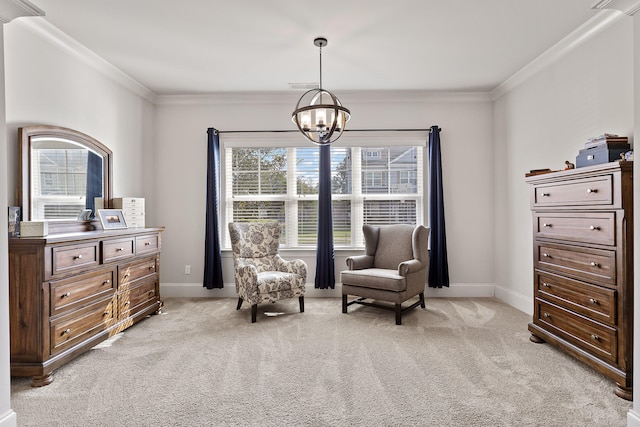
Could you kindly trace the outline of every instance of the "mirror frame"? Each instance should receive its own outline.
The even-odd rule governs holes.
[[[17,196],[17,202],[22,208],[22,220],[31,221],[31,160],[32,138],[53,137],[67,139],[86,147],[100,155],[103,160],[103,196],[105,209],[110,207],[113,170],[113,154],[111,150],[94,138],[76,130],[62,127],[45,125],[37,125],[18,128],[18,137],[20,146],[19,157],[20,183]],[[78,232],[93,229],[86,224],[93,221],[66,220],[49,220],[49,232],[55,232],[56,228],[63,230],[74,231],[76,225],[85,224],[85,229],[79,228]]]

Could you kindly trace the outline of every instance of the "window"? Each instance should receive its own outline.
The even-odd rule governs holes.
[[[283,224],[282,244],[291,247],[314,247],[317,241],[319,157],[319,148],[299,140],[292,144],[288,139],[269,141],[242,141],[236,137],[231,141],[223,140],[225,180],[225,221],[245,221],[276,220]],[[362,224],[422,223],[423,216],[424,138],[390,144],[385,138],[386,146],[375,140],[361,138],[349,143],[336,143],[331,148],[332,213],[335,248],[363,246]],[[227,238],[225,246],[230,246]]]
[[[75,148],[68,149],[62,148],[44,148],[32,151],[32,180],[33,184],[32,203],[32,209],[37,213],[34,217],[47,219],[54,218],[75,218],[85,207],[87,175],[87,151]]]

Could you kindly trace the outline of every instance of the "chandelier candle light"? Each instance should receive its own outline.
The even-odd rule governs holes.
[[[330,92],[322,88],[322,48],[328,44],[327,39],[323,37],[317,37],[314,41],[314,45],[320,48],[320,81],[319,88],[310,90],[303,94],[298,103],[295,110],[292,114],[292,120],[306,139],[316,144],[321,145],[329,144],[337,140],[342,134],[344,130],[346,122],[350,120],[350,111],[342,105],[336,96]]]

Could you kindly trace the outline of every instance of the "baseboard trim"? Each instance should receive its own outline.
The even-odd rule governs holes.
[[[3,413],[1,417],[0,415],[0,427],[17,427],[17,416],[15,412],[11,410],[8,410],[4,415]]]
[[[533,314],[533,299],[530,297],[522,294],[499,286],[495,286],[495,297],[500,300],[513,307],[523,312],[532,316]]]
[[[640,414],[634,411],[634,409],[633,408],[628,411],[627,416],[627,427],[640,427]]]
[[[160,295],[165,298],[177,297],[200,298],[234,298],[237,296],[234,283],[225,284],[223,288],[212,289],[210,290],[205,288],[199,283],[162,283],[160,286]],[[445,298],[491,297],[495,297],[495,285],[487,283],[466,283],[462,284],[452,284],[447,288],[427,288],[425,294],[425,298],[447,297]],[[307,284],[305,296],[309,298],[320,298],[341,297],[341,284],[336,284],[335,289],[316,289],[313,284]]]

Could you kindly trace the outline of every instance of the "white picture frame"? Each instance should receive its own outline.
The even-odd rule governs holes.
[[[122,209],[98,209],[98,214],[103,230],[114,229],[119,229],[128,228]]]

